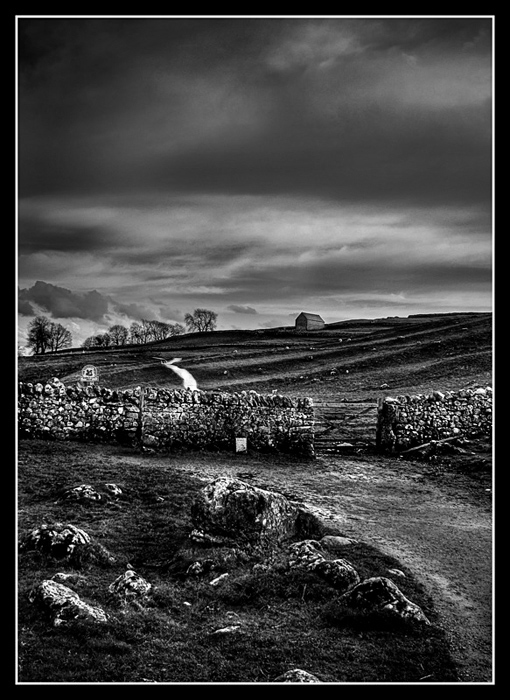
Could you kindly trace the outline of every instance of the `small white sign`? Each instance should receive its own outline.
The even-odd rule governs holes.
[[[93,383],[98,381],[99,377],[98,371],[96,367],[92,365],[87,365],[82,368],[81,374],[81,378],[82,382],[89,382]]]
[[[236,452],[246,452],[247,450],[247,438],[236,438]]]

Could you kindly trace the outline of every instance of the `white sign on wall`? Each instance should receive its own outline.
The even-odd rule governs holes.
[[[247,438],[236,438],[236,452],[246,452],[247,450]]]

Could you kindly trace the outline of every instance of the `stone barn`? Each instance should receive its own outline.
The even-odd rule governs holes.
[[[298,316],[295,321],[295,327],[296,331],[310,331],[323,329],[325,327],[325,323],[321,316],[316,314],[302,312]]]

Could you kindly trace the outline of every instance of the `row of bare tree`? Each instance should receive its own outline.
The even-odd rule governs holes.
[[[83,348],[120,346],[128,344],[143,344],[154,341],[163,340],[168,337],[184,334],[186,332],[202,332],[215,330],[217,321],[217,313],[206,309],[197,309],[191,314],[187,313],[184,318],[186,327],[178,323],[172,324],[154,320],[143,319],[139,322],[133,322],[129,328],[120,324],[113,325],[104,333],[88,337],[82,344]],[[38,316],[31,321],[28,328],[27,341],[27,346],[32,349],[34,354],[43,354],[49,351],[55,351],[71,347],[72,343],[72,333],[59,323],[55,323],[43,316]]]

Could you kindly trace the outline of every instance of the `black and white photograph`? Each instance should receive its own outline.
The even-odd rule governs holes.
[[[494,478],[494,15],[35,15],[15,15],[16,229],[16,586],[15,685],[233,685],[486,686],[495,685]]]

